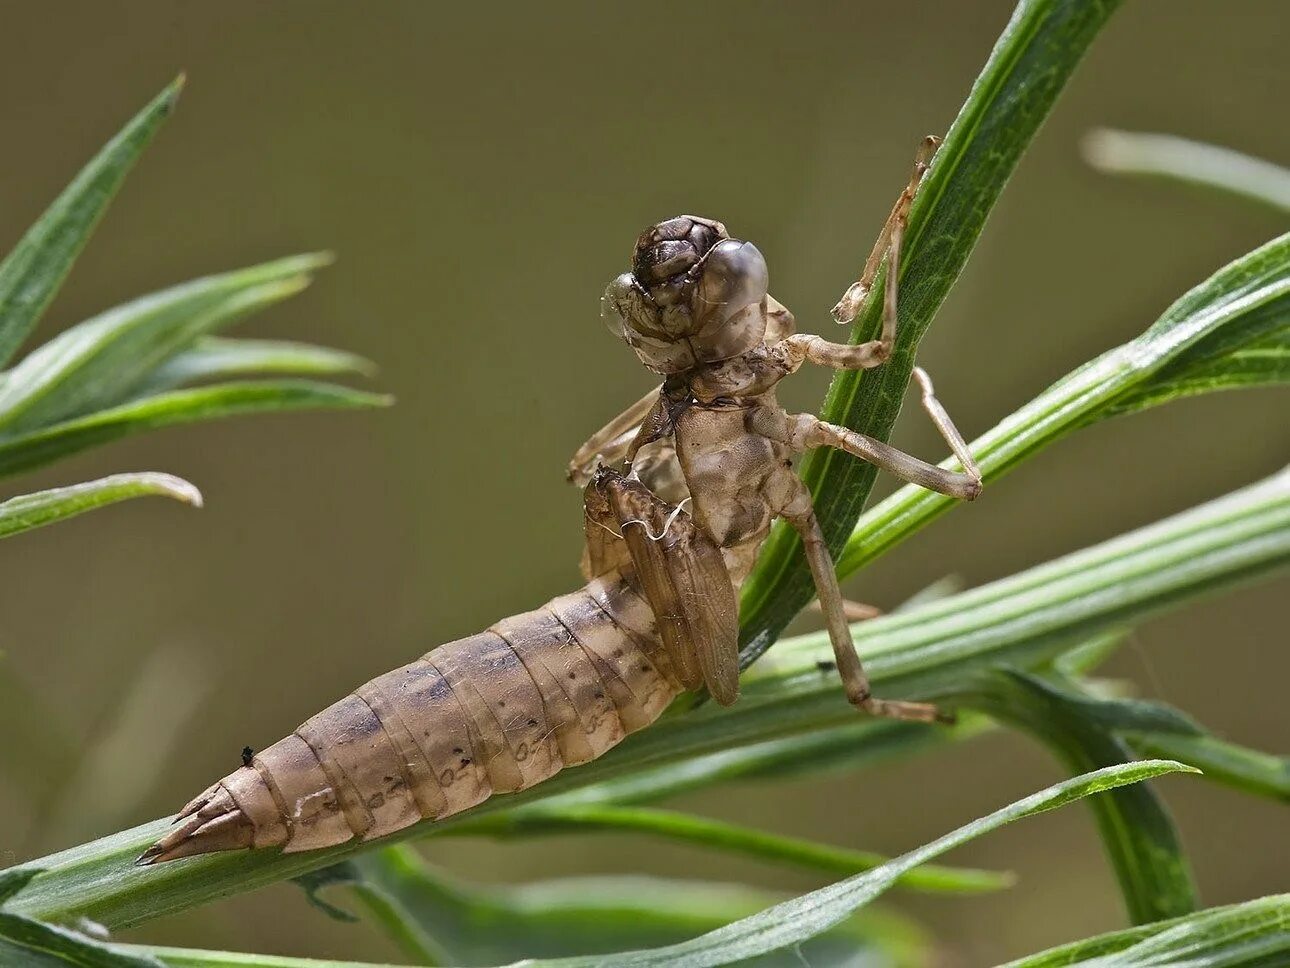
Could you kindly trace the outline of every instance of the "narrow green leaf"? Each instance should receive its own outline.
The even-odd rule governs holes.
[[[1084,158],[1094,168],[1110,174],[1152,177],[1219,192],[1261,204],[1274,211],[1290,213],[1290,169],[1223,147],[1172,135],[1096,128],[1086,136],[1082,146]]]
[[[192,484],[171,475],[151,472],[114,475],[93,481],[16,497],[0,503],[0,539],[72,517],[95,508],[137,497],[153,495],[166,496],[197,507],[202,505],[201,493]]]
[[[202,335],[300,291],[310,281],[310,272],[329,261],[326,255],[302,255],[195,280],[126,303],[67,330],[32,352],[10,371],[0,391],[0,436],[12,436],[121,402],[146,381],[152,371]]]
[[[370,375],[375,372],[375,365],[362,357],[348,352],[302,343],[270,340],[203,337],[190,348],[173,357],[152,372],[147,379],[144,392],[149,394],[201,381],[270,374],[305,376]]]
[[[1290,894],[1281,894],[1223,907],[1212,908],[1183,917],[1089,938],[1008,963],[1005,968],[1160,968],[1171,965],[1193,968],[1255,968],[1260,965],[1269,968],[1290,963]]]
[[[1118,878],[1131,922],[1141,924],[1189,913],[1197,907],[1196,891],[1177,830],[1163,803],[1148,784],[1138,784],[1090,801],[1104,846]],[[1016,670],[997,670],[977,675],[961,696],[964,702],[1029,732],[1050,747],[1074,773],[1134,761],[1134,752],[1111,729],[1095,707],[1101,704],[1058,688],[1055,684]]]
[[[1284,351],[1290,325],[1290,234],[1283,235],[1235,261],[1181,297],[1142,335],[1072,372],[975,441],[971,449],[988,484],[1062,436],[1112,415],[1128,413],[1190,393],[1240,386],[1290,381],[1290,355]],[[903,487],[862,516],[837,563],[840,576],[849,574],[870,562],[955,505],[955,500],[914,486]]]
[[[32,879],[43,870],[37,866],[9,868],[0,872],[0,908],[12,896],[16,894]]]
[[[682,944],[652,950],[620,952],[613,957],[615,968],[642,968],[655,965],[685,968],[725,965],[798,944],[830,928],[887,890],[901,874],[950,850],[1016,820],[1068,804],[1082,798],[1170,772],[1195,772],[1184,764],[1168,761],[1144,761],[1108,767],[1059,783],[968,824],[877,869],[856,876],[786,902]],[[591,959],[565,959],[533,965],[566,968],[595,965]]]
[[[1142,756],[1181,758],[1203,770],[1206,777],[1252,794],[1290,803],[1290,758],[1257,751],[1207,735],[1188,735],[1176,733],[1130,731],[1125,734],[1126,741]]]
[[[667,944],[688,939],[762,909],[775,900],[764,892],[740,886],[636,876],[572,878],[513,886],[465,885],[425,863],[410,847],[396,846],[377,851],[353,862],[362,876],[352,889],[408,956],[420,962],[486,966],[514,960],[577,954],[609,957],[626,946]],[[925,964],[925,941],[907,922],[890,918],[840,921],[837,930],[806,945],[802,953],[812,964],[833,964],[854,959],[862,952],[880,964]],[[802,962],[796,956],[757,961],[758,968],[798,968]]]
[[[0,964],[36,968],[63,968],[70,965],[79,968],[164,968],[161,962],[146,954],[129,953],[66,928],[0,911]]]
[[[950,695],[976,670],[1006,664],[1021,668],[1042,668],[1092,635],[1115,629],[1225,587],[1290,565],[1290,471],[1174,517],[1000,581],[903,613],[887,615],[856,626],[857,641],[879,695],[916,699]],[[845,700],[834,675],[821,672],[816,663],[832,654],[825,635],[818,633],[782,644],[768,670],[750,679],[739,703],[727,709],[711,705],[658,722],[592,763],[563,773],[523,793],[493,798],[460,817],[409,827],[390,841],[436,833],[478,817],[565,794],[643,769],[657,768],[720,752],[856,723],[856,713]],[[233,893],[247,891],[324,867],[379,845],[359,842],[319,851],[283,854],[268,850],[219,853],[143,869],[133,866],[134,858],[169,827],[161,819],[39,860],[47,870],[10,901],[14,911],[36,917],[64,919],[85,916],[118,929]]]
[[[806,839],[778,835],[730,823],[673,811],[635,807],[585,805],[564,807],[542,805],[489,815],[451,829],[450,834],[509,838],[577,832],[640,832],[718,850],[835,874],[853,874],[875,868],[891,860],[883,854],[827,845]],[[1011,874],[985,870],[930,865],[907,872],[897,885],[912,890],[936,893],[974,894],[999,890],[1011,886],[1016,880]]]
[[[407,967],[384,963],[357,962],[293,957],[156,946],[118,944],[113,947],[119,951],[154,957],[168,968],[405,968]]]
[[[1148,380],[1115,400],[1102,412],[1087,416],[1086,424],[1110,416],[1132,413],[1177,399],[1220,390],[1249,388],[1290,383],[1290,301],[1284,295],[1255,309],[1200,339],[1180,352]]]
[[[172,425],[216,419],[240,414],[315,409],[347,409],[389,405],[390,398],[334,385],[308,381],[270,380],[216,384],[195,389],[174,391],[145,398],[16,437],[0,440],[0,477],[12,475],[125,436]]]
[[[130,168],[175,105],[183,84],[182,76],[167,87],[98,152],[23,237],[0,266],[0,367],[5,365],[31,331],[54,295]]]
[[[989,717],[968,713],[960,716],[954,725],[931,730],[912,723],[856,717],[843,725],[817,729],[808,733],[727,749],[654,768],[641,768],[599,783],[590,784],[541,801],[539,808],[609,804],[634,804],[654,802],[684,792],[730,781],[774,778],[857,769],[881,762],[941,748],[953,742],[969,739],[993,728]],[[781,642],[788,649],[800,645],[792,638]]]
[[[1119,4],[1118,0],[1021,0],[950,129],[914,203],[903,247],[898,338],[890,361],[873,370],[835,375],[820,416],[885,441],[889,437],[910,379],[918,343],[963,268],[1005,184],[1085,52]],[[797,534],[779,521],[742,590],[742,665],[749,665],[770,646],[790,620],[815,594]],[[820,522],[835,560],[870,494],[876,475],[874,466],[826,447],[813,451],[803,463],[803,477],[810,486]],[[852,334],[854,340],[872,338],[880,328],[881,299],[871,297]],[[880,279],[873,292],[883,291]]]

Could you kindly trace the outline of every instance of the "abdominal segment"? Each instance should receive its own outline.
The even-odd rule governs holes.
[[[172,830],[138,860],[145,865],[194,854],[246,847],[279,847],[290,853],[387,835],[422,820],[438,819],[466,810],[493,795],[527,789],[561,770],[597,758],[628,734],[653,722],[681,689],[658,639],[652,611],[633,583],[610,571],[578,592],[558,597],[537,610],[502,620],[485,632],[440,646],[420,659],[378,677],[316,715],[187,804]]]

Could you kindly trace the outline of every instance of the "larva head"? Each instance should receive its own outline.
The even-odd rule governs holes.
[[[638,237],[630,271],[619,276],[607,288],[602,312],[611,329],[633,348],[646,367],[663,374],[681,373],[700,364],[728,359],[752,349],[763,339],[766,327],[767,268],[761,253],[750,243],[730,238],[722,223],[693,216],[678,216],[652,226]]]

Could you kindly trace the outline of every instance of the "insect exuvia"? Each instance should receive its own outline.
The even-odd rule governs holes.
[[[851,639],[847,612],[807,489],[790,467],[792,458],[811,447],[836,447],[922,486],[969,500],[980,492],[980,474],[923,372],[915,370],[925,408],[965,470],[948,472],[874,439],[804,414],[787,414],[775,400],[775,385],[806,362],[839,369],[872,368],[886,361],[895,340],[899,257],[907,213],[937,142],[928,138],[860,276],[833,311],[840,322],[853,320],[887,257],[881,336],[850,346],[795,332],[793,316],[767,293],[767,266],[754,244],[731,238],[720,222],[685,215],[660,222],[638,237],[630,270],[609,284],[604,309],[612,328],[664,382],[580,447],[568,476],[584,486],[585,587],[523,614],[504,619],[483,633],[440,646],[411,664],[376,677],[261,752],[244,751],[244,765],[200,794],[182,810],[173,829],[138,858],[143,865],[224,849],[278,847],[291,853],[376,837],[468,809],[492,795],[530,788],[564,768],[588,762],[655,720],[681,691],[705,686],[720,704],[738,698],[737,593],[775,517],[784,517],[802,537],[847,699],[870,714],[926,721],[937,718],[934,706],[874,698]]]

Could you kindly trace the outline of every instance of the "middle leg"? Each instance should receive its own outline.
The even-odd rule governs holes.
[[[964,447],[963,455],[968,457],[967,473],[958,473],[930,464],[870,436],[823,421],[811,414],[789,415],[776,408],[762,407],[749,417],[750,430],[784,444],[796,452],[822,446],[833,447],[869,462],[908,482],[960,499],[974,500],[982,490],[981,478]]]

